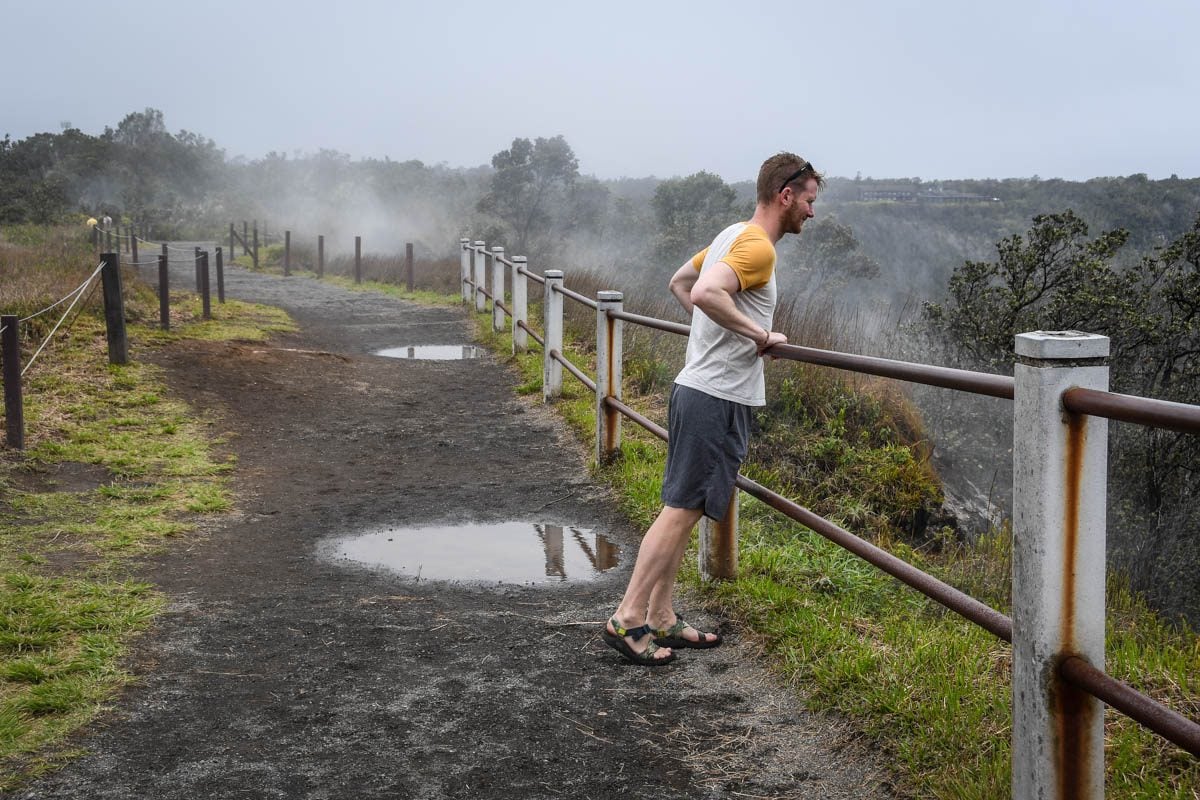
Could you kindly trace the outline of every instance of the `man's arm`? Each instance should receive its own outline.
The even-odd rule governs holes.
[[[669,283],[669,290],[690,316],[693,310],[693,303],[691,297],[691,292],[700,274],[689,259],[673,275]]]
[[[732,267],[724,262],[718,262],[697,277],[690,293],[691,302],[698,307],[712,320],[723,327],[748,338],[756,343],[760,353],[777,344],[787,343],[786,336],[778,332],[766,331],[736,308],[733,297],[741,288],[738,278]]]

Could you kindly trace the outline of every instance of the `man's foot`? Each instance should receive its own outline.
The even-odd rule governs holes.
[[[702,632],[693,627],[681,617],[677,616],[673,623],[662,628],[654,628],[655,643],[662,647],[677,648],[707,649],[719,646],[722,640],[719,634]]]
[[[615,616],[609,620],[601,635],[609,646],[614,648],[625,658],[635,664],[643,666],[660,666],[671,662],[676,657],[670,649],[656,644],[653,640],[653,632],[647,624],[629,630],[621,625]]]

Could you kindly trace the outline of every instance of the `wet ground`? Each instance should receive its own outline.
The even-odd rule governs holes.
[[[495,354],[467,360],[396,359],[371,355],[384,348],[417,345],[461,346],[469,341],[464,311],[424,307],[294,277],[285,279],[229,269],[228,295],[283,306],[302,328],[271,343],[191,343],[132,354],[164,365],[175,391],[199,409],[216,413],[240,462],[234,480],[238,509],[145,570],[170,599],[169,609],[136,645],[130,665],[139,681],[74,742],[87,754],[11,796],[23,798],[705,798],[750,797],[872,798],[889,796],[879,764],[834,719],[810,714],[761,667],[752,646],[725,625],[726,644],[717,650],[684,652],[674,664],[652,670],[626,665],[597,635],[626,581],[640,536],[586,471],[586,450],[538,400],[515,395],[516,375]],[[525,573],[503,577],[470,570],[512,556]],[[712,629],[722,623],[691,604],[682,610]],[[349,551],[372,537],[389,558]],[[172,280],[185,286],[191,263],[172,264]],[[437,550],[441,562],[437,580],[422,566]],[[457,525],[470,526],[457,550],[449,544]]]

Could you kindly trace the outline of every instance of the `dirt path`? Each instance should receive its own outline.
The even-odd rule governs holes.
[[[196,343],[142,355],[165,365],[174,389],[196,407],[216,411],[240,462],[235,478],[239,512],[220,519],[210,533],[158,560],[146,573],[172,599],[168,611],[136,646],[134,666],[141,680],[117,700],[114,711],[76,739],[88,754],[12,796],[24,798],[552,798],[885,797],[876,766],[825,718],[809,715],[763,673],[733,630],[728,645],[653,671],[625,665],[596,635],[626,580],[639,536],[587,473],[585,450],[547,410],[515,394],[515,375],[494,357],[463,361],[404,361],[368,355],[382,346],[468,342],[463,311],[427,308],[299,278],[268,277],[230,269],[228,295],[283,306],[300,322],[301,332],[269,344]],[[329,538],[380,526],[511,519],[598,528],[621,549],[620,565],[594,579],[526,585],[435,582],[362,567],[326,556]],[[173,265],[173,281],[186,286],[188,268]]]

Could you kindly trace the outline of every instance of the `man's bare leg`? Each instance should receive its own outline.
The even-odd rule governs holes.
[[[637,627],[646,622],[652,594],[656,586],[669,574],[672,585],[692,530],[702,514],[702,509],[682,509],[665,506],[643,538],[627,590],[614,616],[624,628]],[[648,637],[638,640],[625,636],[634,652],[643,652],[652,640]]]

